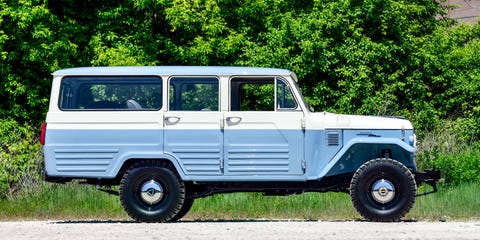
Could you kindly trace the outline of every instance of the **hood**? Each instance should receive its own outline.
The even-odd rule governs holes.
[[[326,129],[384,129],[396,129],[413,130],[413,127],[410,121],[404,119],[391,117],[370,116],[352,115],[335,114],[326,112],[323,113],[325,121],[324,123]]]

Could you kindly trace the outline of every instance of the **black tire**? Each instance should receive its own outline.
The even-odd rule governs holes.
[[[350,193],[352,202],[357,211],[366,219],[370,221],[385,222],[389,222],[398,221],[408,213],[413,206],[416,194],[416,186],[415,179],[410,170],[401,163],[397,161],[389,159],[374,159],[363,164],[355,173],[351,181],[350,188]]]
[[[194,203],[194,199],[192,198],[186,198],[180,210],[171,220],[172,221],[176,221],[182,218],[189,212],[192,207]]]
[[[134,219],[139,222],[170,222],[178,214],[181,209],[185,199],[185,188],[184,183],[180,179],[171,165],[158,161],[142,161],[137,163],[127,170],[121,181],[120,190],[120,197],[121,203],[126,212]]]

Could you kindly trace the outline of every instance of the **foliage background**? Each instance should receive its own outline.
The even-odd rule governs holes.
[[[477,181],[480,174],[478,143],[480,135],[480,81],[480,25],[460,25],[445,17],[445,12],[436,1],[428,0],[89,0],[82,1],[70,0],[0,0],[0,118],[2,146],[0,157],[0,197],[18,187],[24,169],[34,169],[41,161],[36,135],[47,110],[52,71],[63,68],[85,66],[118,65],[237,65],[287,68],[296,72],[305,96],[314,109],[339,113],[404,116],[413,121],[420,139],[419,165],[427,167],[433,165],[446,172],[445,184],[468,181]],[[458,173],[465,173],[467,168],[469,173],[457,180]]]

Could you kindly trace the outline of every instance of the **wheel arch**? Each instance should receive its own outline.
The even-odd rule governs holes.
[[[369,137],[367,138],[356,138],[347,142],[344,146],[326,166],[320,174],[319,178],[327,176],[332,176],[349,173],[353,173],[361,166],[365,163],[373,159],[384,158],[388,158],[393,159],[401,163],[411,170],[416,171],[415,158],[416,149],[399,139],[393,138],[375,138]]]
[[[167,155],[157,155],[153,156],[131,156],[122,161],[116,169],[115,181],[116,184],[119,184],[122,178],[126,171],[137,163],[147,161],[151,161],[152,165],[158,165],[162,164],[166,165],[180,177],[180,179],[185,180],[186,176],[183,170],[176,159],[171,156]]]

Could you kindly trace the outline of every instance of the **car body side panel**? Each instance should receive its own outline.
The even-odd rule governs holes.
[[[401,162],[408,167],[414,168],[414,148],[397,138],[389,137],[357,137],[344,140],[345,144],[333,145],[327,134],[341,132],[340,130],[317,131],[306,131],[306,143],[312,147],[306,147],[307,152],[305,160],[306,173],[302,174],[300,163],[303,151],[297,149],[304,144],[296,145],[302,140],[291,136],[297,136],[296,131],[282,130],[281,133],[291,137],[281,139],[293,139],[288,148],[281,147],[287,143],[282,141],[277,143],[272,142],[270,136],[278,134],[279,130],[242,130],[242,134],[252,132],[268,138],[257,138],[250,141],[256,147],[250,149],[248,155],[245,151],[247,145],[233,145],[225,149],[230,155],[226,165],[228,175],[220,172],[221,145],[216,143],[209,148],[198,146],[189,150],[184,143],[180,152],[163,151],[162,131],[157,129],[129,130],[119,130],[79,129],[75,130],[57,129],[51,129],[48,133],[45,149],[46,169],[48,174],[52,176],[106,178],[114,178],[124,162],[130,159],[148,159],[165,158],[171,160],[177,168],[183,180],[206,181],[234,181],[240,179],[247,181],[261,181],[290,180],[294,181],[317,180],[324,177],[354,172],[360,165],[369,160],[381,157],[384,149],[390,149],[391,157]],[[176,136],[206,136],[202,139],[208,140],[207,135],[217,136],[214,130],[200,130],[169,130],[167,135]],[[385,136],[399,134],[394,130],[378,132]],[[356,131],[345,135],[357,136],[363,132]],[[289,158],[298,160],[291,163]],[[177,142],[171,146],[179,147]],[[238,152],[239,146],[242,151]],[[296,150],[291,152],[287,149]],[[196,153],[191,152],[196,149]],[[206,152],[210,150],[215,152]]]

